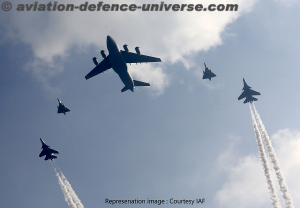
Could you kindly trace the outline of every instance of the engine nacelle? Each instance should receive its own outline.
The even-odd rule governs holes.
[[[98,61],[96,57],[95,58],[94,56],[93,61],[96,66],[98,65]]]
[[[106,57],[105,51],[104,50],[100,50],[102,51],[100,52],[103,58],[105,59]]]
[[[129,52],[128,45],[124,44],[126,45],[123,45],[123,47],[126,53],[127,52],[128,53]]]
[[[141,54],[139,48],[140,47],[135,47],[135,50],[138,55],[140,55]]]

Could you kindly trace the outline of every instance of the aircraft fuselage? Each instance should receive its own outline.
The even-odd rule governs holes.
[[[109,60],[113,69],[119,76],[124,85],[133,92],[134,88],[134,83],[132,78],[129,72],[128,73],[128,68],[124,59],[121,54],[120,50],[116,42],[109,36],[107,36],[107,48],[109,52]]]

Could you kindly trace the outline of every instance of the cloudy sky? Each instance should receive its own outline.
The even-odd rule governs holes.
[[[18,4],[33,4],[33,1],[11,1],[12,11],[0,11],[0,109],[0,164],[1,170],[0,185],[0,207],[68,207],[50,162],[37,157],[41,150],[40,138],[60,153],[56,162],[70,183],[85,207],[153,207],[158,205],[105,205],[105,199],[192,199],[206,198],[204,204],[184,205],[160,205],[166,207],[222,207],[261,208],[272,207],[264,174],[259,158],[248,104],[237,100],[243,89],[243,77],[251,87],[261,93],[255,105],[269,134],[295,205],[300,207],[300,183],[298,179],[300,172],[300,114],[299,110],[300,44],[300,4],[298,0],[223,0],[180,1],[164,1],[168,4],[180,3],[191,4],[239,4],[239,11],[227,12],[166,11],[106,12],[53,12],[15,11]],[[163,58],[163,63],[128,65],[129,71],[134,79],[150,83],[151,87],[137,87],[134,93],[128,91],[120,93],[124,86],[115,72],[111,70],[86,81],[84,77],[95,66],[91,58],[96,57],[101,61],[100,50],[108,52],[106,46],[106,35],[113,37],[121,49],[125,43],[133,53],[138,45],[142,54]],[[205,62],[217,76],[211,80],[201,80]],[[65,116],[57,114],[57,97],[72,111]],[[284,202],[273,170],[272,177],[283,208]],[[133,0],[126,3],[139,5],[160,2]],[[73,3],[80,6],[84,1],[66,1],[57,3]],[[116,0],[108,3],[124,3]]]

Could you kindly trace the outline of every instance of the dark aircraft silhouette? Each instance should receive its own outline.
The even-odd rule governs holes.
[[[208,69],[208,68],[204,62],[205,67],[205,71],[203,71],[203,78],[201,79],[209,79],[211,82],[211,78],[213,77],[217,77],[216,76],[211,70],[212,69]]]
[[[126,64],[129,63],[157,62],[161,62],[160,58],[151,57],[149,56],[141,55],[139,47],[135,47],[136,53],[130,53],[126,44],[123,47],[125,51],[120,50],[117,44],[114,39],[107,35],[107,47],[109,54],[107,57],[103,49],[100,53],[104,59],[99,63],[96,57],[93,58],[93,61],[96,66],[92,71],[88,73],[85,77],[86,80],[91,78],[95,76],[112,68],[119,76],[125,86],[121,91],[122,92],[129,90],[134,91],[135,86],[150,86],[150,84],[141,81],[133,80],[129,72]]]
[[[56,158],[58,158],[52,154],[59,154],[59,152],[48,147],[50,146],[46,145],[44,141],[40,138],[40,139],[42,143],[42,149],[43,149],[41,153],[40,152],[39,157],[41,157],[45,155],[46,155],[45,159],[43,160],[50,160],[48,159],[52,160]]]
[[[258,99],[252,96],[255,95],[261,95],[260,93],[253,90],[251,90],[251,87],[247,85],[247,84],[244,78],[243,79],[244,86],[242,90],[243,90],[243,92],[238,98],[238,100],[240,100],[246,97],[245,101],[243,102],[244,104],[248,102],[252,102],[251,103],[254,101],[257,101]]]
[[[59,104],[59,106],[57,106],[58,110],[57,113],[59,114],[60,113],[64,113],[66,116],[66,112],[67,112],[71,111],[67,108],[65,106],[57,97]]]

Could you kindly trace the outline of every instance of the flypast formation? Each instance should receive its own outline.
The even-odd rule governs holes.
[[[126,44],[123,46],[124,50],[120,50],[115,40],[111,37],[107,35],[106,43],[109,54],[107,57],[103,49],[100,53],[104,59],[99,63],[96,57],[93,58],[93,61],[96,66],[84,77],[87,80],[99,74],[108,71],[111,67],[119,76],[124,85],[125,85],[121,91],[122,92],[129,90],[133,92],[136,86],[150,86],[150,84],[142,81],[133,80],[128,70],[127,63],[134,63],[161,62],[160,58],[142,55],[138,47],[135,48],[136,53],[129,52],[128,46]],[[280,204],[277,198],[275,189],[273,183],[269,177],[269,165],[267,164],[266,155],[263,150],[260,132],[262,132],[262,136],[267,146],[268,151],[271,156],[271,162],[276,170],[276,175],[285,201],[286,207],[293,208],[293,203],[286,184],[285,183],[280,169],[277,168],[279,164],[265,129],[253,103],[251,102],[259,100],[253,96],[256,95],[261,95],[260,92],[254,91],[246,82],[243,77],[243,83],[244,85],[242,94],[237,98],[240,100],[246,98],[243,103],[248,103],[253,105],[254,109],[254,114],[250,104],[250,106],[254,129],[260,156],[266,177],[271,198],[274,208],[280,208]],[[83,207],[82,204],[69,183],[58,167],[54,167],[55,171],[69,207]],[[53,154],[60,154],[57,150],[52,149],[40,138],[42,145],[42,151],[39,155],[39,157],[47,156],[43,160],[50,160],[52,165],[52,160],[58,158]],[[202,79],[211,79],[217,75],[210,70],[204,62],[205,68]],[[59,104],[57,112],[58,114],[62,113],[66,115],[70,110],[58,99]],[[54,161],[53,165],[56,165]],[[256,122],[257,119],[258,125]]]
[[[108,35],[106,41],[107,48],[110,54],[106,56],[104,49],[100,52],[103,58],[103,59],[99,64],[96,57],[93,58],[93,61],[96,67],[88,73],[85,77],[86,80],[91,78],[99,74],[107,71],[111,68],[118,74],[121,80],[125,86],[121,91],[122,92],[129,90],[133,92],[136,86],[150,86],[150,84],[142,81],[133,80],[128,70],[127,63],[134,63],[160,62],[162,60],[159,58],[143,55],[141,53],[138,46],[135,49],[136,53],[129,52],[128,46],[126,44],[123,46],[124,50],[120,50],[116,42],[112,37]],[[246,97],[244,103],[250,102],[257,101],[257,98],[253,97],[253,95],[260,95],[260,93],[250,89],[252,88],[246,84],[248,83],[243,78],[244,85],[243,89],[243,93],[238,97],[238,101],[239,100]],[[58,158],[52,154],[54,153],[58,154],[58,151],[50,149],[44,142],[41,138],[43,146],[42,148],[44,149],[39,156],[41,157],[46,155],[45,160]],[[208,79],[210,80],[217,75],[212,72],[212,70],[208,68],[206,64],[204,63],[205,68],[202,79]],[[62,113],[66,115],[67,112],[71,111],[57,98],[59,104],[57,112],[58,114]]]

